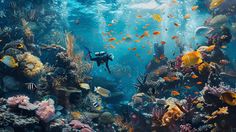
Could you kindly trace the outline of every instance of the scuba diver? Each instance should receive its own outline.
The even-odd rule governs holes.
[[[91,61],[95,61],[97,64],[97,66],[101,66],[99,65],[104,64],[106,65],[106,69],[107,69],[109,73],[111,73],[108,62],[111,61],[113,61],[114,57],[113,54],[105,52],[105,51],[96,52],[94,53],[95,57],[92,57],[92,53],[89,49],[85,47],[88,52],[88,56],[90,60]]]

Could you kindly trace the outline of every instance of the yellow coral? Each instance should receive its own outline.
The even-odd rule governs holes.
[[[28,77],[33,77],[37,75],[42,71],[44,67],[42,62],[41,62],[39,58],[27,52],[23,54],[18,57],[19,62],[23,64],[24,64],[23,71],[24,75]]]
[[[176,121],[182,117],[183,113],[178,107],[174,107],[170,109],[163,115],[162,120],[162,125],[165,126],[169,125],[172,121]]]
[[[228,107],[224,107],[220,108],[212,113],[210,116],[206,116],[207,120],[206,122],[207,122],[214,119],[219,115],[225,115],[229,114],[228,111]]]

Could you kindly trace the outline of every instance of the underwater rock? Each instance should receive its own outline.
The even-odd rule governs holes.
[[[5,76],[5,78],[4,76],[2,80],[3,82],[3,86],[6,91],[11,90],[18,90],[20,87],[20,82],[17,81],[14,77],[10,76]]]
[[[114,122],[114,118],[112,114],[109,112],[105,112],[101,114],[99,118],[99,122],[103,123],[104,124],[112,124]]]

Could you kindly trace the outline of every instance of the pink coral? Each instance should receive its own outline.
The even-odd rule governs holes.
[[[36,112],[36,113],[39,117],[40,119],[46,122],[48,122],[51,118],[52,117],[55,115],[55,111],[54,102],[52,99],[48,99],[50,100],[43,101],[38,104],[38,108]]]
[[[80,129],[81,132],[93,132],[93,130],[89,125],[81,123],[79,120],[72,120],[70,123],[70,124],[72,127],[72,128],[76,129]]]
[[[29,97],[23,95],[19,95],[17,96],[9,97],[7,100],[7,104],[10,106],[17,107],[19,105],[27,105],[29,102]]]

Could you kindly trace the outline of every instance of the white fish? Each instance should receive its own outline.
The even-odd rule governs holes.
[[[82,88],[87,90],[91,89],[90,88],[89,84],[85,83],[80,83],[80,88]]]
[[[99,86],[97,87],[95,87],[94,90],[95,92],[104,97],[110,97],[111,92],[108,90]]]

